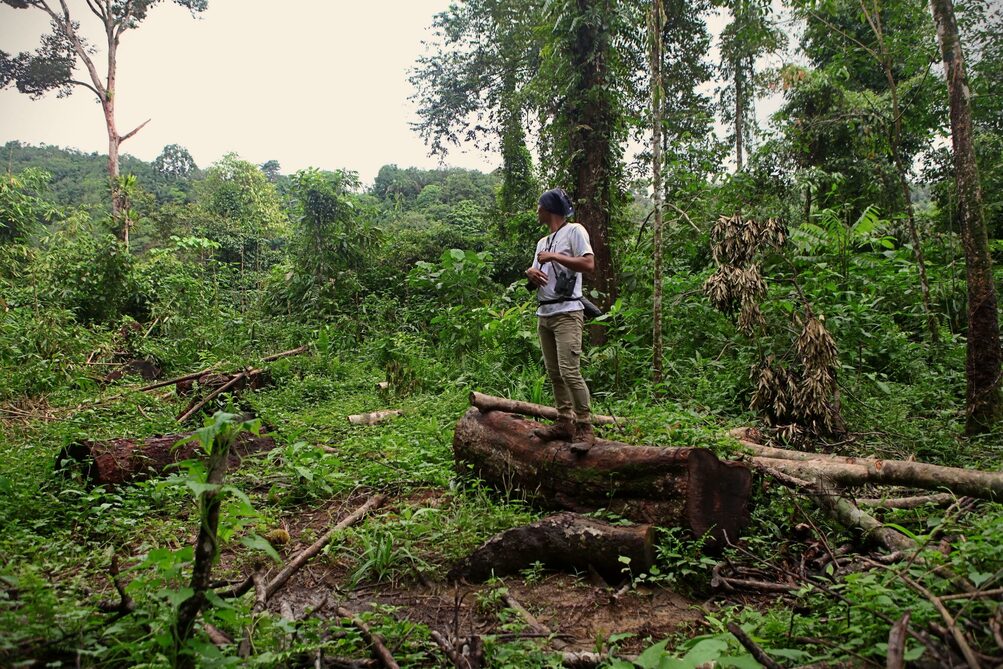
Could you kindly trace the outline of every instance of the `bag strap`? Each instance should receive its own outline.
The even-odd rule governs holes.
[[[568,298],[561,298],[549,300],[537,300],[538,305],[547,305],[567,302],[574,301],[581,301],[583,297],[570,297]]]

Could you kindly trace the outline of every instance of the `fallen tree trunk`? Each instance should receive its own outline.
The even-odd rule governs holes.
[[[959,496],[968,496],[991,500],[1003,500],[1003,472],[990,472],[942,466],[912,461],[852,457],[803,452],[764,446],[745,437],[750,432],[742,427],[729,433],[755,454],[750,460],[754,467],[766,466],[803,479],[821,478],[846,487],[869,484],[906,486],[932,490],[946,489]]]
[[[957,501],[957,497],[948,493],[938,493],[929,495],[901,497],[875,498],[858,498],[855,500],[858,506],[877,507],[888,509],[913,509],[928,505],[941,505],[950,504]]]
[[[250,388],[256,390],[271,384],[271,377],[267,370],[259,369],[252,369],[230,375],[215,373],[208,373],[196,378],[179,381],[175,384],[175,393],[180,396],[189,396],[196,390],[196,382],[198,390],[204,392],[211,392],[216,391],[239,378],[238,382],[226,389],[234,391]],[[195,404],[194,400],[189,408]]]
[[[213,371],[218,365],[218,363],[199,371],[139,388],[136,392],[144,392],[180,382],[189,381],[199,378]],[[304,345],[297,348],[266,356],[261,360],[264,362],[271,362],[282,358],[301,354],[309,350],[309,345]]]
[[[454,567],[448,574],[451,581],[462,578],[472,581],[482,581],[494,575],[501,576],[516,573],[538,561],[551,568],[586,571],[590,566],[610,582],[622,580],[624,568],[639,574],[654,565],[654,529],[652,525],[616,526],[588,517],[573,513],[561,513],[524,526],[511,529],[494,536]],[[621,557],[630,558],[628,565],[621,561]]]
[[[884,460],[857,460],[851,463],[825,459],[793,460],[755,456],[749,459],[753,467],[768,467],[804,479],[820,478],[844,487],[860,486],[868,484],[905,486],[933,490],[948,490],[957,495],[990,500],[1003,500],[1003,474],[999,473],[944,467],[917,462]]]
[[[558,413],[557,408],[488,395],[477,392],[470,392],[470,403],[483,412],[494,411],[494,410],[557,421]],[[592,415],[592,423],[598,425],[621,424],[626,421],[612,416],[600,415]]]
[[[483,412],[472,407],[457,424],[454,435],[454,454],[457,470],[461,474],[470,471],[501,491],[516,490],[542,507],[584,512],[607,509],[634,522],[683,527],[698,537],[708,533],[715,541],[736,540],[748,520],[748,500],[751,487],[751,472],[744,464],[720,461],[711,451],[695,448],[668,448],[632,445],[599,439],[587,454],[577,455],[570,451],[570,444],[561,441],[543,442],[531,433],[540,424],[500,411]]]
[[[174,448],[177,442],[190,436],[192,432],[137,439],[126,438],[97,441],[88,440],[72,443],[61,449],[56,458],[57,470],[65,460],[83,464],[83,477],[93,485],[117,485],[144,479],[164,473],[178,462],[202,456],[201,448],[196,439]],[[229,470],[238,467],[243,458],[251,454],[273,449],[275,445],[273,438],[245,433],[237,438],[231,447],[228,460]]]

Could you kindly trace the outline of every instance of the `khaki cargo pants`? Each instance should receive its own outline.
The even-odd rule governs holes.
[[[584,314],[581,310],[538,317],[538,332],[544,357],[545,366],[552,385],[558,411],[560,417],[584,422],[590,422],[590,394],[580,368],[584,322]]]

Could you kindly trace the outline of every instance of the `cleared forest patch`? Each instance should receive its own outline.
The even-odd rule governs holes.
[[[409,393],[379,387],[381,372],[357,361],[308,356],[275,362],[272,386],[242,393],[235,401],[266,424],[276,447],[249,455],[224,477],[224,485],[234,487],[222,506],[219,562],[212,568],[213,589],[225,596],[259,572],[265,584],[378,492],[384,501],[338,532],[258,606],[253,584],[239,596],[213,600],[196,627],[194,645],[203,662],[245,654],[245,664],[372,666],[373,644],[356,624],[362,622],[402,666],[445,666],[448,655],[434,634],[473,653],[492,666],[542,667],[573,660],[598,664],[671,655],[694,666],[701,657],[737,667],[753,658],[725,623],[755,630],[766,652],[793,665],[851,657],[866,665],[887,653],[873,644],[907,607],[913,612],[903,654],[954,663],[961,653],[931,599],[902,579],[909,578],[956,609],[968,645],[988,658],[993,640],[993,596],[999,557],[991,542],[1002,516],[994,503],[952,505],[934,497],[929,506],[875,511],[885,522],[913,534],[923,550],[913,562],[889,561],[862,548],[859,536],[832,523],[803,498],[760,477],[754,480],[750,523],[741,540],[717,555],[684,531],[665,527],[655,534],[655,565],[644,571],[625,561],[619,574],[601,576],[588,569],[560,572],[533,561],[516,573],[482,582],[450,582],[447,573],[488,539],[542,518],[517,488],[500,492],[455,472],[453,428],[467,407],[467,388],[456,385]],[[191,402],[186,396],[124,392],[120,384],[94,395],[91,389],[19,404],[32,414],[6,416],[0,460],[0,482],[12,503],[4,519],[0,656],[7,662],[36,660],[90,664],[169,663],[169,629],[186,591],[199,524],[197,459],[153,478],[117,486],[92,486],[75,467],[53,468],[57,452],[80,439],[143,438],[177,429],[176,415]],[[667,445],[667,435],[683,446],[709,445],[724,458],[729,454],[724,425],[669,407],[648,410],[633,404],[617,412],[639,414],[628,426],[605,427],[601,436]],[[947,567],[977,588],[968,600],[952,599],[950,583],[934,571]],[[392,406],[402,412],[376,425],[355,425],[346,417]],[[625,521],[607,510],[590,516],[614,524]],[[209,410],[226,408],[222,396]]]

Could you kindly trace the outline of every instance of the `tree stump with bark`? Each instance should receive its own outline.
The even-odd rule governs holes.
[[[157,436],[141,439],[86,440],[72,443],[61,449],[56,458],[57,469],[67,460],[81,465],[84,479],[93,485],[118,485],[148,478],[162,474],[179,462],[201,456],[202,452],[197,440],[193,440],[175,448],[175,443],[193,434],[189,432]],[[273,438],[245,433],[237,438],[229,450],[228,469],[233,469],[239,466],[244,457],[256,453],[273,449],[275,445]]]
[[[587,454],[572,454],[569,443],[560,441],[544,442],[532,434],[541,424],[501,411],[485,412],[472,407],[456,425],[453,448],[458,473],[471,472],[502,492],[517,491],[528,500],[544,508],[586,512],[604,509],[633,521],[667,527],[683,527],[696,536],[708,535],[714,544],[736,539],[748,521],[748,502],[751,489],[751,471],[742,463],[722,462],[707,449],[636,446],[598,438]]]

